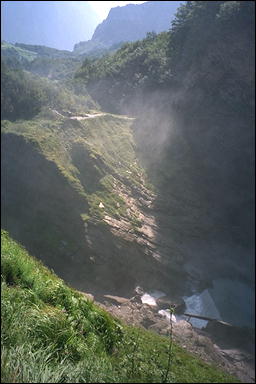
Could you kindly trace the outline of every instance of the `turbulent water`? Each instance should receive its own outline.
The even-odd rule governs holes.
[[[220,313],[222,320],[238,326],[245,326],[254,327],[254,321],[255,315],[254,311],[255,293],[252,288],[247,285],[240,282],[229,279],[217,279],[213,281],[213,288],[210,288],[209,291]]]
[[[161,297],[165,296],[165,293],[161,291],[156,290],[149,293],[146,293],[142,295],[141,300],[143,304],[148,304],[154,306],[156,306],[157,305],[156,300],[157,299]]]
[[[241,326],[254,327],[254,304],[255,296],[253,291],[249,286],[238,281],[234,281],[230,279],[217,279],[214,280],[211,288],[205,290],[200,293],[194,293],[192,296],[183,296],[186,306],[185,313],[199,315],[227,322],[235,326]],[[156,299],[165,296],[165,293],[161,291],[156,290],[148,293],[144,293],[141,298],[142,303],[153,306],[157,306]],[[191,318],[190,322],[194,327],[203,328],[209,323],[205,320]],[[170,320],[170,313],[165,310],[162,310],[158,313]],[[184,319],[184,316],[176,316],[174,321]]]
[[[189,297],[183,297],[186,304],[186,312],[204,316],[224,321],[236,326],[243,326],[254,327],[254,305],[253,307],[254,299],[254,292],[249,286],[238,281],[234,281],[229,279],[217,279],[213,281],[213,287],[205,290],[201,293],[194,294]],[[200,328],[205,327],[208,321],[197,319],[192,319],[190,321],[193,326]]]

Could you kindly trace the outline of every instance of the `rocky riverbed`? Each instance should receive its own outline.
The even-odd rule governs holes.
[[[251,383],[255,382],[255,364],[254,343],[255,337],[253,331],[246,328],[234,327],[220,322],[210,321],[206,327],[202,329],[195,328],[188,322],[186,317],[181,315],[176,315],[176,322],[173,322],[173,337],[175,342],[188,351],[196,355],[206,362],[214,364],[226,371],[238,377],[238,379],[245,383]],[[94,296],[86,294],[98,304],[114,316],[122,320],[128,324],[145,328],[163,335],[168,335],[170,330],[170,320],[159,313],[159,310],[174,302],[166,297],[161,297],[156,299],[156,305],[142,303],[141,298],[143,294],[135,292],[135,295],[131,298],[109,295],[96,295]],[[183,305],[182,301],[175,301],[178,314],[182,312]]]

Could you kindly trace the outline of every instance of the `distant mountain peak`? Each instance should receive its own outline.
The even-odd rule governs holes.
[[[95,30],[91,40],[85,42],[81,42],[74,47],[74,51],[79,50],[85,53],[90,51],[91,47],[97,44],[102,48],[102,46],[108,48],[121,42],[133,41],[145,38],[147,33],[153,31],[157,33],[168,30],[171,25],[171,20],[173,19],[178,7],[184,2],[180,1],[149,1],[141,4],[128,4],[124,6],[118,6],[110,9],[108,16],[103,22],[99,24]]]
[[[106,44],[111,44],[118,43],[121,41],[132,41],[141,39],[145,37],[147,32],[155,31],[157,33],[170,29],[171,22],[176,12],[177,8],[181,5],[182,1],[149,1],[142,4],[130,4],[120,7],[120,6],[112,8],[109,12],[108,16],[102,23],[98,25],[92,37],[92,40],[97,40]]]

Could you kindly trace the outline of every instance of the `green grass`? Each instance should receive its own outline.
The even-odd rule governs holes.
[[[3,55],[4,55],[16,56],[19,60],[24,59],[29,62],[34,60],[37,56],[37,53],[35,52],[29,51],[25,49],[23,49],[12,44],[5,42],[1,42],[1,48]]]
[[[117,219],[123,218],[131,219],[127,213],[128,206],[116,190],[116,185],[125,184],[141,187],[145,178],[145,172],[137,160],[131,126],[131,121],[110,114],[98,118],[79,121],[62,118],[58,116],[38,116],[32,120],[12,122],[2,121],[2,132],[20,135],[48,160],[55,163],[59,172],[64,176],[66,180],[89,204],[89,212],[84,212],[93,219],[102,219],[106,214]],[[138,219],[134,214],[132,226],[140,225]],[[98,208],[101,201],[104,205],[105,209]]]
[[[51,383],[126,382],[162,382],[168,359],[168,338],[141,329],[126,326],[112,317],[84,296],[68,286],[41,263],[27,253],[25,249],[11,239],[6,231],[2,231],[1,235],[2,247],[2,323],[1,341],[2,353],[2,382],[17,383],[34,382]],[[173,361],[168,382],[239,382],[236,379],[214,367],[208,365],[174,345],[173,352]]]

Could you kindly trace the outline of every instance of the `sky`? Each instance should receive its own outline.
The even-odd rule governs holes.
[[[49,1],[12,1],[1,1],[1,39],[13,43],[20,43],[44,45],[54,48],[72,50],[75,44],[84,41],[90,40],[98,24],[107,18],[110,9],[116,6],[123,6],[131,3],[136,4],[145,3],[142,1]]]

